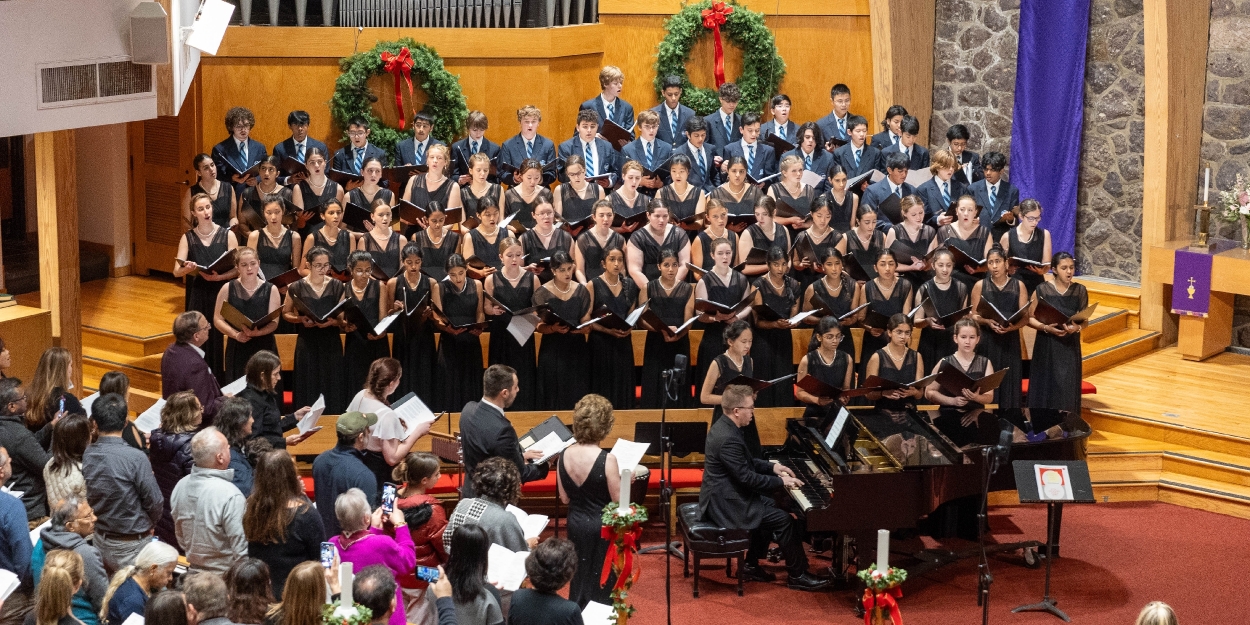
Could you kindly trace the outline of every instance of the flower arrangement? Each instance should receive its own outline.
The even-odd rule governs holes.
[[[1235,223],[1245,216],[1250,216],[1250,191],[1247,187],[1247,182],[1241,174],[1237,174],[1233,188],[1229,190],[1220,192],[1218,202],[1218,215],[1226,221]]]
[[[372,613],[370,609],[355,603],[349,606],[342,606],[339,600],[324,606],[322,610],[322,625],[369,625],[372,618]]]
[[[901,611],[897,600],[902,597],[900,584],[907,579],[907,572],[900,568],[891,567],[884,571],[879,571],[874,563],[869,568],[858,571],[857,575],[866,586],[862,601],[866,625],[882,625],[888,617],[895,625],[902,625]]]
[[[631,506],[629,515],[617,515],[619,504],[613,501],[604,507],[601,519],[602,523],[601,537],[610,542],[601,576],[601,585],[607,584],[612,572],[616,572],[617,578],[611,593],[616,625],[625,625],[635,610],[628,602],[629,590],[640,574],[640,563],[637,557],[637,552],[642,531],[641,524],[648,519],[646,508],[640,505]]]

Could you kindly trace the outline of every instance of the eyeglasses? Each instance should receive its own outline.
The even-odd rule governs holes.
[[[754,409],[754,406],[740,406],[730,409],[733,411],[743,410],[753,413]]]
[[[351,137],[362,137],[366,135],[368,131],[350,131],[346,134]]]
[[[1038,223],[1040,220],[1040,215],[1031,215],[1022,217],[1024,220],[1030,223]]]
[[[326,269],[330,267],[330,263],[313,263],[310,268],[319,270]]]
[[[253,126],[251,124],[243,123],[238,123],[233,126],[233,129],[238,130],[249,129]]]
[[[843,336],[840,334],[835,335],[831,334],[822,335],[822,339],[831,341],[835,343],[839,343],[843,340]]]

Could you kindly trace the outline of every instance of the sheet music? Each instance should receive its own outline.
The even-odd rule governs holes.
[[[823,181],[822,177],[818,174],[809,170],[803,170],[801,177],[801,184],[815,188],[820,185]]]
[[[9,595],[20,586],[20,580],[16,574],[10,571],[4,569],[0,569],[0,601],[7,599]]]
[[[244,375],[224,387],[220,388],[222,395],[236,395],[246,389],[247,385],[246,375]]]
[[[820,311],[816,310],[810,310],[808,311],[801,312],[787,320],[791,326],[798,326],[798,324],[808,317]]]
[[[380,321],[377,326],[374,327],[373,332],[374,336],[382,336],[387,329],[403,312],[402,310],[391,314]]]
[[[934,177],[929,168],[910,170],[905,180],[905,184],[910,184],[914,187],[918,187]]]
[[[525,569],[525,559],[529,556],[529,551],[514,552],[496,543],[491,545],[488,552],[488,560],[487,581],[493,584],[498,584],[503,590],[514,591],[518,590],[527,576]]]
[[[407,399],[401,399],[402,403],[391,408],[394,413],[402,422],[405,426],[405,439],[411,436],[421,424],[434,422],[438,418],[424,403],[421,399],[414,394],[410,393]]]
[[[135,426],[145,434],[149,434],[153,430],[160,427],[160,413],[166,402],[164,398],[158,400],[149,408],[137,416],[134,422]]]
[[[324,395],[319,395],[318,399],[312,404],[309,411],[304,417],[300,419],[297,425],[300,434],[304,434],[313,429],[324,412],[326,407]]]
[[[507,330],[518,343],[519,345],[523,345],[532,337],[536,327],[540,320],[536,313],[531,312],[524,315],[514,315],[507,326]]]
[[[618,461],[619,470],[622,472],[626,470],[635,471],[645,453],[650,446],[650,443],[642,443],[636,442],[623,438],[618,438],[610,452],[610,454],[616,457]]]
[[[94,403],[99,397],[101,393],[96,392],[80,400],[80,403],[88,417],[92,414],[91,410]]]
[[[832,426],[831,427],[825,441],[827,447],[832,450],[834,445],[842,431],[849,417],[849,411],[843,406],[839,411]]]
[[[614,621],[613,619],[615,612],[611,606],[593,601],[589,601],[582,612],[583,625],[611,625]],[[130,625],[127,622],[122,625]]]
[[[506,508],[507,511],[517,518],[526,539],[537,538],[546,527],[550,518],[546,515],[536,514],[529,514],[515,505],[509,504]]]
[[[572,438],[566,441],[561,440],[555,432],[549,432],[546,436],[527,448],[526,451],[533,450],[538,450],[542,452],[543,456],[537,460],[531,461],[535,464],[540,464],[559,454],[576,440]]]

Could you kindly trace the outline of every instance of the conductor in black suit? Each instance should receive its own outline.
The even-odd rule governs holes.
[[[503,412],[514,402],[519,391],[519,385],[515,370],[510,367],[496,364],[488,367],[483,376],[483,399],[478,402],[470,402],[462,409],[460,422],[465,478],[461,490],[463,498],[475,497],[472,485],[472,477],[475,467],[489,457],[502,457],[517,465],[523,483],[544,479],[548,475],[548,463],[532,464],[527,461],[542,457],[541,451],[522,452],[516,431]]]
[[[820,590],[828,585],[828,581],[817,578],[807,571],[808,564],[800,536],[790,515],[774,505],[770,495],[783,487],[792,488],[803,485],[790,469],[780,464],[752,458],[740,429],[750,423],[754,415],[754,397],[751,387],[731,384],[722,394],[721,405],[726,419],[719,419],[712,425],[706,442],[705,465],[699,500],[700,511],[704,519],[723,528],[752,530],[750,547],[743,565],[737,574],[744,580],[773,581],[775,576],[759,566],[758,561],[766,552],[772,538],[775,534],[787,567],[789,587],[802,590]]]

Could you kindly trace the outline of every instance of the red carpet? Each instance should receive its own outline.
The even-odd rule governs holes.
[[[1083,625],[1131,625],[1142,607],[1151,600],[1162,600],[1175,607],[1181,623],[1250,623],[1250,598],[1244,570],[1250,543],[1250,521],[1161,503],[1124,503],[1067,507],[1061,541],[1064,556],[1054,562],[1051,594],[1074,621]],[[704,571],[698,600],[691,597],[691,580],[681,577],[681,562],[673,558],[673,623],[680,625],[710,623],[744,624],[855,623],[845,590],[819,594],[788,590],[783,581],[773,584],[747,583],[744,597],[738,597],[722,569]],[[969,558],[908,582],[902,602],[905,624],[979,624],[982,610],[976,605],[977,561]],[[1026,569],[1016,555],[1008,554],[989,560],[995,580],[991,591],[991,623],[1059,624],[1063,621],[1044,613],[1011,614],[1011,608],[1042,599],[1044,568]],[[643,575],[631,596],[637,611],[630,625],[662,625],[665,621],[663,559],[658,553],[643,556]],[[1046,516],[1044,506],[998,507],[991,514],[991,525],[999,542],[1044,538]],[[958,549],[970,544],[956,540],[946,546]],[[655,531],[646,545],[657,542],[661,534]],[[813,569],[828,562],[812,558]],[[917,541],[905,551],[916,551],[921,543]],[[784,569],[778,564],[776,570],[784,580]]]

